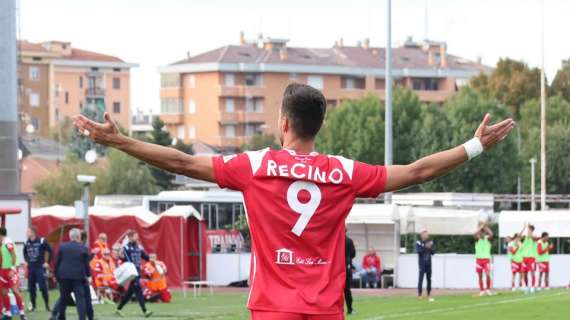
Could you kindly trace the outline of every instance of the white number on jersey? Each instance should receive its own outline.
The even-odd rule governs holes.
[[[321,192],[316,183],[304,181],[296,181],[290,185],[287,191],[287,201],[292,210],[300,214],[299,218],[293,227],[292,231],[295,235],[300,236],[306,227],[309,221],[316,211],[321,201]],[[299,201],[298,196],[299,192],[303,190],[309,191],[310,199],[306,204]]]

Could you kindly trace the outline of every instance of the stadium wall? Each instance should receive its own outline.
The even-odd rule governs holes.
[[[433,256],[432,265],[432,288],[460,289],[478,289],[478,284],[477,275],[475,271],[475,255],[445,254],[437,254]],[[412,254],[399,255],[398,261],[397,286],[401,288],[416,288],[418,279],[418,260],[417,255]],[[570,282],[570,255],[551,255],[550,287],[566,287]],[[511,288],[511,275],[510,262],[507,256],[503,255],[493,255],[493,288]]]

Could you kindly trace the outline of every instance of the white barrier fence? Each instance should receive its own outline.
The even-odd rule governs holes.
[[[477,275],[475,271],[475,255],[445,254],[435,254],[432,259],[432,288],[447,288],[451,289],[458,288],[478,288],[478,284]],[[418,279],[418,257],[414,254],[399,255],[398,263],[397,282],[397,286],[401,288],[413,288],[417,287]],[[550,268],[550,287],[564,287],[568,285],[570,281],[570,255],[551,255]],[[494,255],[493,260],[492,278],[494,288],[511,288],[511,271],[510,262],[507,256],[503,255]]]
[[[207,280],[215,285],[222,286],[226,286],[233,282],[249,279],[250,263],[251,253],[208,253],[206,264]]]

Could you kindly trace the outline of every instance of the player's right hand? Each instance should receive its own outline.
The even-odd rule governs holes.
[[[78,129],[79,133],[84,135],[88,137],[93,141],[100,144],[109,146],[113,146],[117,142],[121,135],[121,134],[116,125],[107,112],[105,112],[104,117],[105,121],[104,123],[100,123],[93,121],[82,115],[78,115],[74,117],[74,126]]]
[[[513,128],[514,128],[515,124],[514,120],[510,118],[504,120],[498,123],[493,125],[489,125],[491,118],[490,114],[487,113],[479,126],[476,131],[474,136],[478,138],[483,146],[484,150],[488,150],[498,143],[505,139]]]

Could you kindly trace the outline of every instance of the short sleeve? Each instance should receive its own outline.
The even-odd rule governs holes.
[[[361,162],[355,161],[352,182],[353,188],[355,191],[357,197],[368,197],[373,198],[379,196],[384,191],[387,177],[386,169],[384,166],[376,165],[371,165]]]
[[[253,175],[249,157],[246,153],[226,156],[220,156],[212,158],[215,178],[216,183],[222,188],[227,188],[239,191],[243,191],[247,186]]]

